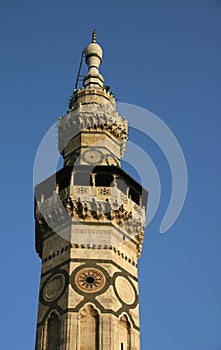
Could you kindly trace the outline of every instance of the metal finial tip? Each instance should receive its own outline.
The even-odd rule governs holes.
[[[92,33],[92,43],[96,43],[96,31],[95,29]]]

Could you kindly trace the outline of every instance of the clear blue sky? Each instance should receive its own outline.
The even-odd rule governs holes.
[[[0,348],[6,350],[29,350],[34,348],[40,269],[40,261],[35,252],[34,237],[32,172],[35,155],[41,139],[50,126],[67,111],[67,102],[74,85],[81,52],[90,39],[91,31],[96,27],[99,41],[104,49],[103,75],[120,101],[135,104],[150,110],[162,118],[177,136],[186,158],[189,177],[188,195],[181,215],[166,235],[159,235],[159,227],[169,199],[171,188],[171,179],[167,163],[160,150],[150,141],[149,153],[160,173],[163,191],[159,210],[147,229],[142,257],[139,264],[140,272],[141,336],[142,350],[221,350],[221,256],[220,191],[221,169],[220,162],[221,142],[220,137],[221,121],[221,2],[217,0],[201,0],[104,1],[0,0],[1,59],[0,74],[1,118],[1,275],[1,331]]]

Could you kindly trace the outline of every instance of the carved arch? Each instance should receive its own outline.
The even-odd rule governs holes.
[[[46,321],[44,332],[44,344],[43,349],[46,350],[59,350],[60,346],[60,342],[61,326],[60,316],[57,311],[52,310],[48,316],[47,320]]]
[[[119,349],[124,350],[131,350],[131,324],[129,318],[126,313],[123,313],[119,318],[118,328],[119,330]]]
[[[91,304],[87,304],[80,310],[79,315],[79,345],[78,349],[81,350],[99,350],[100,346],[99,347],[100,341],[100,318],[98,310]]]

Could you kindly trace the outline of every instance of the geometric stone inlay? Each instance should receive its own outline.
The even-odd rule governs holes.
[[[134,303],[135,301],[136,296],[135,295],[134,290],[131,284],[126,278],[122,276],[118,276],[115,281],[115,286],[118,294],[120,298],[125,304],[129,305]]]
[[[96,296],[96,300],[106,309],[110,309],[116,313],[117,312],[122,308],[122,304],[121,303],[118,299],[114,292],[113,286],[110,285],[108,289],[103,294]]]
[[[65,286],[65,276],[62,274],[57,274],[51,278],[47,283],[43,291],[43,297],[45,300],[46,301],[50,302],[54,300],[59,297],[60,294],[62,293]]]

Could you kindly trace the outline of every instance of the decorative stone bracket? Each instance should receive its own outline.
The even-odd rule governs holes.
[[[36,206],[36,221],[39,233],[41,237],[51,228],[52,228],[54,232],[56,227],[58,231],[64,227],[71,226],[73,222],[86,223],[102,223],[106,225],[112,225],[120,228],[121,231],[125,232],[128,238],[136,242],[137,248],[137,255],[140,256],[142,247],[145,225],[145,210],[137,205],[124,195],[119,195],[120,191],[117,192],[117,196],[110,196],[112,188],[95,188],[98,192],[98,198],[94,196],[90,196],[86,193],[80,191],[80,187],[73,187],[76,193],[70,193],[70,189],[61,192],[61,194],[55,194],[51,197],[42,203],[38,202]]]

